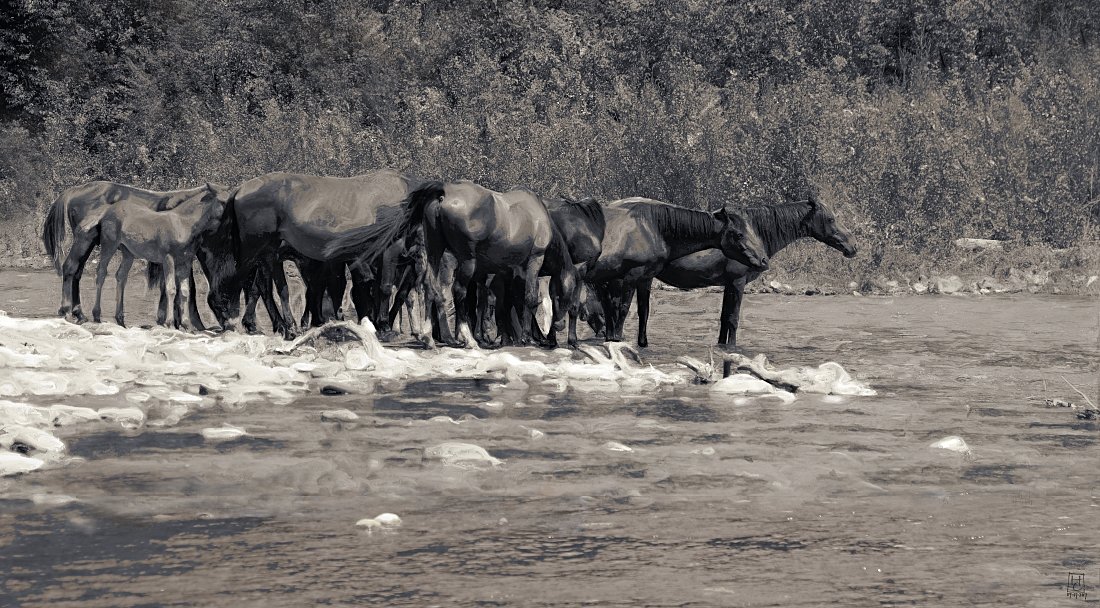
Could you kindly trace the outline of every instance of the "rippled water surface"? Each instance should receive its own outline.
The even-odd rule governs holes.
[[[879,393],[871,398],[800,394],[793,403],[718,394],[706,385],[678,384],[640,393],[551,388],[537,382],[504,392],[485,380],[379,381],[372,393],[322,397],[317,390],[289,404],[259,403],[197,410],[172,427],[128,430],[105,424],[59,434],[73,459],[66,464],[0,480],[0,606],[421,606],[602,605],[627,606],[1078,605],[1065,591],[1071,573],[1082,573],[1089,600],[1100,598],[1100,422],[1078,419],[1070,409],[1045,407],[1028,396],[1084,401],[1066,381],[1098,399],[1098,304],[1084,297],[802,297],[749,295],[739,343],[784,368],[836,361]],[[656,292],[646,362],[673,372],[680,354],[706,359],[717,330],[718,294]],[[50,273],[0,272],[0,307],[13,316],[51,317],[59,281]],[[498,467],[456,468],[423,458],[425,448],[449,441],[477,444],[504,463]],[[205,441],[200,430],[228,423],[247,429],[250,435],[224,442]],[[354,523],[387,511],[401,515],[401,527],[369,532]],[[129,310],[132,323],[148,323],[153,315],[135,279]],[[103,406],[119,397],[27,398],[30,403]],[[359,414],[356,423],[324,422],[319,412],[341,407]],[[970,454],[929,447],[952,434],[964,438]],[[76,498],[64,505],[30,500],[41,494]]]

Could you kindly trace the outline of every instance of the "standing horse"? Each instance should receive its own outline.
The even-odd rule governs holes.
[[[578,317],[587,311],[581,296],[588,296],[583,282],[587,279],[588,271],[600,257],[606,225],[602,205],[591,197],[580,200],[564,199],[544,201],[551,217],[565,241],[578,278],[582,283],[580,289],[584,291],[569,308],[568,344],[575,347],[578,343],[576,327]],[[531,326],[536,341],[542,341],[544,337],[537,323]],[[510,316],[497,316],[507,322]],[[498,306],[502,306],[498,296]]]
[[[629,198],[610,203],[604,210],[606,225],[601,254],[588,274],[588,280],[595,285],[603,305],[607,323],[606,336],[609,341],[621,341],[624,323],[635,290],[648,290],[653,277],[663,271],[669,261],[707,248],[719,248],[725,256],[739,260],[753,268],[766,270],[767,260],[764,245],[744,214],[739,210],[721,209],[713,213],[685,208],[645,198]],[[648,319],[648,291],[644,299],[639,299],[639,317]],[[647,346],[646,324],[639,325],[638,344],[643,347]]]
[[[811,195],[808,201],[782,203],[777,205],[751,207],[744,210],[752,226],[763,240],[769,257],[773,256],[791,243],[803,238],[813,238],[840,252],[848,259],[858,254],[849,232],[842,227],[828,208]],[[760,271],[725,257],[718,249],[708,249],[671,261],[656,278],[677,288],[690,289],[708,286],[721,286],[725,287],[720,323],[719,344],[735,344],[740,312],[745,286],[760,275]],[[643,308],[643,291],[638,290],[639,310]]]
[[[108,206],[122,202],[140,205],[156,211],[169,210],[196,194],[212,188],[219,192],[228,192],[227,187],[211,184],[183,190],[167,191],[153,191],[107,181],[96,181],[68,188],[55,199],[48,212],[43,226],[42,239],[46,250],[53,260],[57,272],[62,278],[62,301],[58,315],[65,316],[71,312],[77,323],[86,320],[81,305],[79,284],[87,261],[100,239],[98,228],[94,225],[87,231],[80,227],[88,215]],[[198,250],[198,259],[211,286],[209,303],[220,324],[224,322],[216,301],[217,285],[223,276],[231,272],[233,260],[228,247],[216,248],[216,239],[212,238]],[[193,297],[189,302],[190,323],[197,329],[204,329],[195,301]],[[62,263],[62,250],[66,220],[72,228],[72,243]],[[149,278],[156,282],[157,267],[149,266]],[[189,288],[194,294],[195,284],[193,274],[189,278]]]
[[[300,174],[272,173],[242,183],[229,205],[235,222],[239,264],[237,285],[223,296],[230,301],[238,300],[244,284],[260,271],[259,289],[269,289],[273,281],[281,306],[278,315],[284,337],[292,338],[297,327],[290,311],[288,285],[277,254],[283,242],[297,255],[317,262],[333,264],[331,276],[340,276],[349,259],[326,254],[326,243],[351,229],[366,228],[367,240],[373,241],[380,235],[372,226],[382,218],[402,214],[400,205],[419,181],[392,170],[380,170],[368,174],[347,178],[324,177]],[[382,337],[389,333],[388,300],[393,290],[393,285],[381,285],[372,299],[371,284],[381,272],[361,264],[351,264],[353,284],[352,295],[359,320],[373,310],[379,310],[380,318],[373,319]],[[387,308],[373,303],[379,296],[387,299]],[[311,311],[315,318],[320,318],[320,309]],[[269,273],[270,279],[265,279],[262,273]]]
[[[422,225],[428,266],[428,296],[433,309],[435,322],[442,332],[446,325],[442,293],[445,278],[443,270],[444,252],[449,251],[457,259],[451,287],[456,309],[455,339],[441,333],[444,342],[463,345],[474,339],[470,328],[471,312],[467,295],[475,280],[483,280],[488,274],[500,274],[506,277],[523,276],[525,313],[522,320],[523,335],[529,335],[534,311],[538,304],[540,274],[549,274],[554,305],[554,332],[564,325],[563,317],[576,295],[576,274],[568,249],[540,197],[527,190],[520,189],[499,193],[468,181],[445,183],[433,182],[411,193],[404,218],[394,217],[379,222],[379,228],[387,234],[372,246],[367,243],[380,230],[354,230],[330,242],[325,252],[331,256],[359,254],[363,260],[377,257],[394,240],[411,234],[417,225]]]
[[[107,275],[109,262],[120,248],[122,259],[116,272],[117,294],[115,321],[124,327],[124,299],[126,282],[135,257],[139,257],[163,268],[172,261],[176,289],[173,308],[173,321],[176,328],[189,327],[188,321],[182,318],[182,298],[194,299],[195,294],[187,284],[196,254],[197,242],[205,233],[216,230],[220,223],[230,192],[209,186],[192,195],[171,210],[155,211],[141,204],[124,200],[97,208],[80,223],[79,230],[86,232],[98,229],[100,244],[100,261],[97,268],[95,304],[92,313],[95,322],[100,322],[102,289]],[[163,306],[158,309],[157,322],[163,325],[166,320],[167,309]],[[165,300],[166,285],[161,273],[160,285],[162,304]]]

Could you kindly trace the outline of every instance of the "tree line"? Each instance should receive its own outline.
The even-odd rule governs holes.
[[[1064,248],[1097,237],[1100,189],[1100,12],[1091,0],[754,0],[720,3],[697,0],[374,0],[3,0],[0,31],[0,217],[33,218],[66,186],[92,179],[109,179],[163,190],[209,181],[233,184],[274,169],[345,176],[387,166],[427,177],[470,178],[494,189],[523,184],[548,195],[647,196],[696,208],[800,198],[813,187],[874,251],[871,263],[895,249],[936,257],[959,236],[1012,239]]]

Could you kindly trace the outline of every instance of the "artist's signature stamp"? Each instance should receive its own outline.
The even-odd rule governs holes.
[[[1087,600],[1088,594],[1086,588],[1085,577],[1085,573],[1081,572],[1071,572],[1067,572],[1066,595],[1072,599]]]

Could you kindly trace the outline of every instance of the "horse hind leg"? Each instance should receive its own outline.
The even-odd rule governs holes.
[[[183,316],[183,299],[190,297],[188,282],[187,280],[190,273],[190,265],[185,265],[182,260],[174,257],[172,261],[173,263],[173,270],[175,290],[173,301],[173,325],[176,329],[187,330],[188,326],[187,320]]]
[[[647,347],[648,343],[647,328],[650,311],[651,279],[639,284],[636,292],[638,311],[637,310],[639,320],[637,341],[638,347]]]
[[[190,297],[188,299],[188,312],[191,328],[196,331],[206,331],[207,328],[201,318],[198,308],[198,303],[197,288],[193,269],[189,269],[188,276],[188,284]]]
[[[75,321],[82,322],[86,319],[81,309],[79,284],[85,266],[99,240],[98,230],[93,233],[79,233],[74,232],[73,241],[62,268],[62,302],[58,312],[59,316],[65,317],[70,311]]]
[[[116,281],[116,299],[115,318],[116,322],[119,326],[126,327],[124,308],[125,290],[130,270],[134,260],[134,256],[128,251],[123,248],[121,260],[115,275]]]

